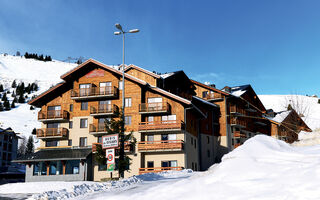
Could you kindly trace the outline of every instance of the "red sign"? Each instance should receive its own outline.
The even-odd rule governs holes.
[[[107,149],[106,152],[107,164],[114,164],[115,162],[115,157],[114,159],[115,155],[115,149]]]
[[[96,69],[92,71],[85,75],[86,78],[102,77],[104,76],[104,70],[100,69]]]

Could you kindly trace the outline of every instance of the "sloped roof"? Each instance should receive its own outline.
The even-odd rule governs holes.
[[[223,94],[227,96],[230,95],[230,94],[224,91],[211,87],[200,82],[190,79],[192,83],[193,83],[200,86],[205,88],[209,90],[211,90],[217,92],[221,94]]]
[[[230,93],[235,96],[239,97],[243,95],[247,90],[251,88],[251,85],[247,84],[248,85],[243,85],[239,86],[231,87],[231,91]]]
[[[293,110],[288,110],[290,111],[283,111],[278,113],[275,117],[271,118],[270,119],[276,122],[280,123],[284,121],[292,111]]]
[[[160,75],[158,75],[150,71],[137,66],[132,64],[131,64],[125,68],[125,71],[127,71],[132,68],[136,69],[137,70],[145,73],[156,78],[160,78]]]
[[[43,149],[36,152],[31,155],[25,156],[17,159],[12,162],[37,162],[41,161],[68,160],[73,160],[86,159],[88,155],[92,152],[92,148],[60,148],[56,149]]]

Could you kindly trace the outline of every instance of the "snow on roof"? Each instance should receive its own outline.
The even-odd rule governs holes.
[[[243,95],[246,91],[240,90],[233,92],[230,93],[233,95],[239,97]]]
[[[250,85],[241,85],[243,86],[239,86],[231,87],[231,91],[230,93],[235,96],[238,97],[242,96],[247,90]]]
[[[270,119],[277,122],[281,123],[285,118],[286,120],[286,118],[291,112],[291,110],[287,111],[285,111],[278,113],[275,117],[271,118]]]
[[[175,74],[175,72],[171,72],[169,73],[161,74],[160,77],[164,79],[165,79]]]
[[[208,105],[215,107],[220,107],[218,105],[214,104],[203,99],[196,96],[194,96],[192,97]]]

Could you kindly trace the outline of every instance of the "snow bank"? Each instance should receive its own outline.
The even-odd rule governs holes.
[[[223,157],[221,164],[212,166],[208,171],[200,173],[196,173],[189,178],[180,180],[174,183],[164,184],[155,183],[149,188],[144,190],[123,192],[119,194],[108,195],[107,193],[101,195],[87,196],[88,199],[114,199],[121,200],[134,199],[145,200],[150,199],[154,200],[173,199],[193,200],[196,199],[206,200],[219,199],[245,199],[273,200],[290,199],[320,199],[320,193],[318,189],[320,185],[319,181],[320,175],[320,146],[306,147],[294,147],[282,141],[263,135],[259,135],[250,139],[243,145]]]
[[[320,143],[320,132],[318,131],[311,132],[307,132],[301,131],[298,136],[299,141],[293,143],[292,145],[295,146],[308,146],[319,145]]]

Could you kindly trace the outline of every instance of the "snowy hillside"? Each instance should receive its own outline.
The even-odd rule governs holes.
[[[125,200],[131,199],[148,200],[150,199],[155,200],[172,199],[179,200],[192,200],[199,199],[203,200],[220,199],[240,200],[257,199],[271,200],[276,199],[288,199],[303,200],[320,199],[319,185],[320,173],[320,145],[301,147],[294,146],[268,136],[262,135],[258,135],[248,140],[241,146],[224,156],[221,163],[214,165],[205,172],[191,172],[187,170],[179,172],[140,175],[119,181],[106,182],[102,183],[84,182],[17,183],[0,186],[0,196],[6,194],[10,197],[17,195],[11,193],[31,193],[40,192],[40,194],[35,194],[29,199],[100,199],[106,200],[110,199]],[[319,136],[319,133],[310,133],[308,135],[315,134],[314,137]],[[304,143],[303,138],[299,143]]]
[[[302,117],[303,119],[309,127],[313,130],[319,129],[320,127],[320,105],[318,102],[318,98],[316,97],[312,97],[300,95],[258,95],[260,99],[266,108],[267,109],[272,109],[276,112],[284,111],[288,109],[287,108],[288,104],[290,104],[296,109],[298,113],[303,113],[304,117]]]
[[[45,62],[32,59],[25,59],[24,57],[7,55],[0,54],[0,82],[4,87],[5,91],[9,90],[10,94],[7,95],[10,102],[14,99],[11,96],[14,89],[10,87],[15,79],[18,85],[21,81],[26,84],[30,83],[37,82],[39,89],[38,91],[34,93],[28,94],[29,98],[34,95],[37,95],[46,90],[53,85],[59,82],[61,82],[60,75],[68,71],[76,66],[76,64],[71,64],[58,61]],[[6,111],[0,112],[0,128],[6,128],[10,127],[16,132],[21,133],[27,137],[31,134],[33,128],[38,128],[40,125],[37,120],[37,110],[30,110],[30,106],[27,104],[16,104],[16,108],[11,109],[10,111]]]

